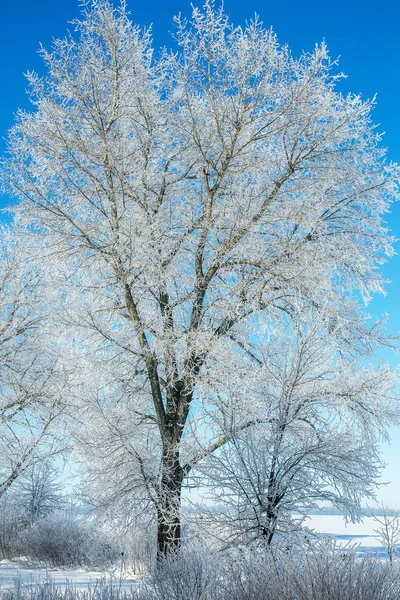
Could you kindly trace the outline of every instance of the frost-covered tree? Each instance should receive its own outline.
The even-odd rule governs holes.
[[[363,499],[374,497],[383,465],[379,459],[378,440],[387,436],[388,424],[398,421],[400,413],[395,395],[395,374],[383,365],[373,368],[358,364],[353,355],[342,352],[347,333],[334,328],[328,333],[324,327],[324,318],[315,314],[312,322],[288,324],[287,329],[271,336],[266,345],[258,345],[258,368],[237,364],[236,368],[241,370],[239,388],[221,386],[218,410],[214,410],[212,420],[219,439],[228,441],[213,453],[206,453],[193,469],[193,480],[199,479],[213,501],[204,512],[199,526],[226,542],[263,539],[269,546],[277,533],[287,544],[287,537],[298,528],[303,518],[323,500],[353,519],[361,515]],[[253,400],[249,407],[246,396]]]
[[[396,194],[397,167],[387,164],[370,116],[372,103],[353,95],[344,96],[335,89],[337,76],[323,44],[297,58],[255,19],[244,28],[232,26],[223,11],[208,3],[193,12],[191,21],[176,19],[177,51],[153,57],[150,35],[131,25],[124,1],[115,9],[106,0],[98,0],[86,8],[74,34],[42,52],[48,75],[29,75],[34,112],[20,112],[9,139],[9,157],[3,164],[3,182],[19,200],[15,210],[19,226],[28,230],[27,242],[48,279],[47,302],[52,307],[59,344],[63,339],[65,357],[75,361],[82,381],[79,400],[89,415],[96,414],[86,439],[97,461],[98,473],[103,473],[104,488],[120,502],[121,495],[111,491],[111,482],[120,481],[127,496],[157,511],[159,554],[180,542],[180,496],[185,477],[204,454],[218,450],[226,440],[213,435],[212,418],[223,400],[217,390],[222,379],[232,388],[241,388],[240,363],[252,369],[254,348],[286,319],[294,320],[312,307],[317,313],[323,305],[328,330],[340,323],[348,332],[346,351],[358,352],[364,338],[372,338],[357,316],[357,302],[383,289],[378,266],[392,251],[381,217]],[[252,406],[252,397],[243,395],[243,411]]]
[[[391,510],[383,505],[381,505],[378,514],[371,514],[372,517],[377,527],[374,531],[383,547],[385,548],[389,562],[392,565],[395,558],[398,558],[400,554],[399,550],[400,546],[400,512]]]
[[[38,276],[35,268],[30,268],[25,259],[24,253],[18,246],[18,242],[8,228],[0,227],[0,498],[23,471],[35,461],[38,449],[44,454],[56,452],[57,443],[49,435],[52,423],[61,412],[60,393],[65,382],[63,371],[57,360],[57,353],[51,350],[41,328],[45,315],[41,301],[41,294]]]
[[[39,462],[34,462],[19,478],[16,487],[16,492],[25,521],[31,525],[39,519],[47,516],[54,511],[65,509],[66,505],[66,499],[61,495],[59,472],[56,468],[52,460],[46,459]]]

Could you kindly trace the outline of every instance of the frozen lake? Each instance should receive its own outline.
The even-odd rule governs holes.
[[[383,558],[387,557],[385,549],[382,546],[377,535],[373,530],[379,528],[379,523],[372,517],[365,517],[361,522],[357,523],[346,522],[343,516],[339,515],[312,515],[305,521],[305,525],[317,533],[329,535],[336,540],[338,544],[344,546],[350,544],[359,546],[359,553],[362,554],[368,551],[373,551]]]

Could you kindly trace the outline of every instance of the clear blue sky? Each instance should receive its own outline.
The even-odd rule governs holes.
[[[268,3],[262,0],[226,0],[225,7],[234,23],[242,24],[256,12],[266,27],[272,26],[281,43],[288,43],[295,54],[312,49],[315,43],[325,40],[333,58],[340,57],[340,69],[349,76],[341,85],[343,91],[351,91],[369,98],[376,94],[378,103],[373,117],[381,132],[385,132],[384,141],[390,160],[400,162],[400,37],[399,33],[400,3],[394,0],[367,3],[363,0],[339,0],[335,3],[318,0],[288,0],[281,2]],[[0,154],[4,151],[4,139],[18,108],[29,108],[29,102],[25,94],[26,84],[23,73],[29,70],[42,71],[41,59],[36,52],[40,42],[49,48],[53,37],[63,37],[70,21],[79,15],[78,0],[18,0],[13,2],[2,2],[0,17]],[[139,2],[128,1],[132,20],[141,25],[153,25],[155,47],[172,44],[169,32],[173,30],[172,16],[177,13],[190,14],[190,3],[186,0],[152,0]],[[374,299],[368,310],[375,314],[390,313],[389,327],[392,332],[400,331],[400,256],[395,256],[384,268],[385,276],[393,282],[387,286],[387,297]],[[380,492],[380,497],[387,503],[400,509],[400,429],[392,432],[392,445],[382,447],[388,466],[384,476],[386,480],[392,480],[392,484]],[[388,217],[388,224],[395,236],[400,237],[400,207],[398,203]],[[7,197],[0,197],[0,206],[7,205]],[[400,241],[396,249],[400,253]]]

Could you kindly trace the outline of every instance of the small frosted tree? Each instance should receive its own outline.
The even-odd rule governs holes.
[[[225,543],[259,539],[270,545],[276,537],[286,545],[293,531],[300,531],[301,520],[322,501],[334,506],[350,519],[357,519],[362,513],[362,502],[367,498],[373,498],[383,464],[379,461],[378,440],[387,436],[388,425],[400,418],[395,393],[396,374],[382,364],[375,369],[359,365],[352,355],[341,352],[346,333],[335,328],[326,332],[323,315],[314,314],[312,320],[288,324],[287,329],[271,336],[266,345],[258,344],[257,366],[240,371],[241,387],[220,388],[221,402],[213,417],[214,426],[224,443],[212,453],[206,452],[197,462],[192,460],[192,478],[201,482],[212,503],[202,507],[199,526]],[[245,395],[252,399],[251,405],[245,403]]]
[[[393,560],[399,557],[400,551],[399,552],[400,544],[400,511],[392,511],[384,506],[382,504],[379,508],[379,513],[372,514],[372,518],[373,518],[377,527],[373,530],[377,535],[383,547],[385,548],[390,564],[393,564]]]
[[[257,340],[268,341],[269,331],[312,308],[324,307],[328,328],[339,322],[348,328],[347,348],[357,353],[375,337],[359,324],[357,301],[383,289],[378,266],[393,249],[380,218],[396,194],[396,166],[387,165],[370,117],[372,103],[353,95],[344,96],[335,90],[336,78],[324,43],[295,59],[256,19],[244,28],[232,26],[224,12],[207,2],[202,10],[194,9],[191,21],[176,19],[176,52],[153,57],[150,35],[131,25],[124,1],[115,9],[106,1],[100,0],[85,9],[82,21],[76,21],[76,35],[55,42],[52,52],[42,50],[47,76],[29,75],[34,112],[19,114],[9,140],[9,158],[3,163],[3,184],[20,200],[15,210],[18,226],[30,232],[25,240],[47,277],[47,303],[52,307],[59,344],[63,339],[65,359],[71,358],[82,381],[79,399],[87,413],[97,415],[86,442],[97,460],[93,467],[107,479],[108,501],[134,497],[141,508],[152,505],[157,514],[159,555],[179,544],[181,489],[192,465],[224,444],[209,424],[220,405],[219,382],[241,387],[237,361],[250,369]],[[111,490],[111,480],[122,485],[120,493]],[[246,397],[243,410],[251,407],[252,397]],[[202,395],[202,381],[207,381],[207,395]]]
[[[54,465],[49,459],[45,459],[34,463],[19,477],[16,489],[22,513],[26,521],[31,525],[39,519],[47,516],[54,511],[63,509],[66,505],[65,499],[60,492],[59,472]]]

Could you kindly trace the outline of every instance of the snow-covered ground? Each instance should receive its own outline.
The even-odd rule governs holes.
[[[43,583],[50,579],[56,584],[60,586],[71,584],[75,587],[81,589],[92,587],[100,581],[105,579],[109,580],[110,576],[103,572],[92,571],[88,571],[81,569],[62,569],[64,570],[36,568],[27,567],[19,563],[4,560],[0,562],[0,590],[14,586],[18,579],[24,584],[34,583]],[[137,585],[137,580],[130,578],[120,579],[118,572],[113,579],[118,586],[129,587]]]

